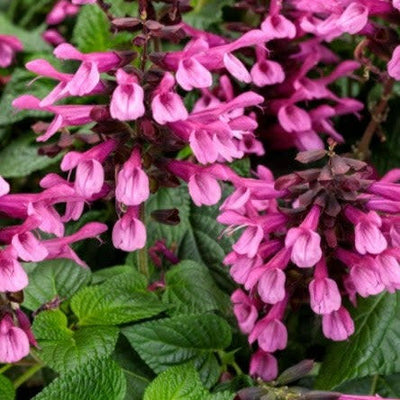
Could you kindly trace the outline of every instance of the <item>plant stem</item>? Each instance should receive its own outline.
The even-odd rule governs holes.
[[[11,22],[12,20],[13,22],[15,16],[19,1],[17,0],[12,0],[7,11],[7,16]]]
[[[373,136],[378,129],[380,125],[385,119],[385,113],[387,108],[388,102],[391,96],[395,80],[389,77],[384,84],[382,96],[379,102],[375,106],[371,112],[371,120],[368,125],[358,145],[356,152],[359,158],[363,160],[368,159],[370,155],[369,147],[372,140]]]
[[[150,275],[149,271],[148,258],[148,250],[146,244],[142,249],[138,250],[137,256],[138,268],[139,272],[146,276],[148,279]],[[139,217],[145,226],[146,225],[145,204],[146,203],[142,203],[140,206],[139,213]]]
[[[203,7],[207,4],[208,0],[198,0],[196,6],[193,11],[196,13],[199,13]]]
[[[370,393],[371,396],[375,395],[379,378],[379,375],[377,374],[373,376],[371,384]]]
[[[0,374],[2,374],[12,367],[14,365],[12,364],[7,364],[1,368],[0,369]]]
[[[37,372],[45,366],[42,364],[35,364],[35,365],[28,369],[14,381],[14,387],[17,388],[30,378]]]
[[[41,10],[50,0],[41,0],[32,5],[21,20],[20,19],[19,25],[23,27],[26,27],[33,18],[35,16],[36,12]]]

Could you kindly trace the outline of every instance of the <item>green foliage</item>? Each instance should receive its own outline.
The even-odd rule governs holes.
[[[159,375],[147,388],[144,396],[144,400],[232,400],[234,396],[232,393],[226,392],[222,392],[214,394],[210,394],[203,386],[199,376],[193,364],[192,363],[171,367]]]
[[[3,400],[14,400],[15,396],[15,391],[14,387],[12,383],[9,379],[2,375],[0,375],[0,399]]]
[[[31,310],[36,310],[43,304],[49,302],[58,296],[61,300],[68,299],[82,287],[88,284],[91,275],[90,270],[81,267],[71,260],[63,259],[45,261],[35,264],[27,264],[29,267],[28,273],[29,279],[29,285],[24,291],[24,301],[23,306]]]
[[[132,270],[131,273],[121,274],[99,285],[81,289],[71,300],[71,308],[78,318],[80,325],[114,325],[138,320],[151,317],[158,314],[164,310],[165,306],[160,302],[155,294],[147,291],[144,277]]]
[[[67,317],[59,310],[50,310],[39,313],[33,324],[33,330],[40,346],[39,357],[49,366],[60,373],[64,373],[79,366],[84,365],[91,360],[109,355],[113,352],[117,339],[119,333],[118,328],[110,326],[99,326],[81,327],[78,329],[70,329],[67,325]]]
[[[52,89],[54,85],[51,81],[44,79],[39,80],[30,86],[29,85],[35,76],[31,72],[16,68],[13,73],[10,80],[6,86],[0,100],[0,126],[14,123],[23,120],[24,118],[31,117],[43,118],[49,115],[49,113],[36,110],[24,110],[18,111],[11,104],[14,99],[21,95],[29,93],[39,98],[45,97]]]
[[[77,368],[69,371],[56,379],[39,394],[33,398],[36,400],[108,400],[124,400],[126,389],[126,382],[125,377],[121,368],[117,366],[115,362],[107,358],[101,358],[92,360]]]
[[[0,13],[0,34],[14,35],[21,41],[24,47],[24,51],[32,53],[44,51],[50,51],[51,47],[41,38],[41,34],[44,30],[44,26],[38,28],[32,31],[29,31],[17,26],[10,22],[4,14]]]
[[[184,15],[185,22],[197,28],[207,30],[212,24],[219,23],[222,19],[222,13],[223,7],[233,5],[235,0],[192,0],[191,3],[193,10],[190,12]]]
[[[190,361],[194,362],[200,371],[203,382],[209,386],[215,382],[216,370],[218,366],[213,352],[226,348],[231,343],[231,328],[224,319],[212,314],[200,314],[198,315],[184,315],[147,322],[123,328],[122,332],[140,356],[156,373],[160,373],[170,366]]]
[[[230,305],[229,297],[217,287],[207,268],[202,265],[192,261],[187,260],[181,262],[166,273],[165,279],[166,287],[163,298],[166,303],[173,304],[172,312],[177,313],[198,313],[216,310],[224,312],[228,312]]]
[[[358,305],[355,315],[355,332],[351,338],[345,342],[334,343],[329,346],[326,357],[322,365],[316,384],[318,389],[333,389],[347,380],[365,377],[375,374],[388,375],[400,372],[400,367],[398,362],[399,356],[400,330],[399,318],[400,310],[400,293],[392,294],[385,293],[380,295],[361,300]]]

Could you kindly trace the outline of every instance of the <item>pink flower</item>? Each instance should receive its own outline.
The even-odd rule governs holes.
[[[14,248],[18,254],[18,257],[25,261],[30,262],[28,261],[36,262],[44,260],[48,254],[47,249],[41,243],[33,234],[33,233],[28,231],[20,234],[15,235],[12,239],[12,244]]]
[[[397,46],[393,52],[392,56],[387,66],[388,72],[391,77],[397,80],[400,80],[400,46]]]
[[[12,363],[18,361],[29,354],[30,347],[28,338],[26,334],[22,329],[15,326],[14,325],[12,318],[9,314],[5,314],[2,318],[0,322],[0,363]]]
[[[142,222],[138,218],[138,207],[129,207],[127,212],[123,216],[122,218],[118,220],[114,226],[112,233],[112,240],[115,247],[128,252],[131,252],[144,247],[146,242],[146,231],[145,227]]]
[[[0,292],[16,292],[25,288],[28,284],[28,279],[27,275],[25,271],[17,260],[17,255],[15,250],[10,246],[0,251]]]
[[[13,36],[7,35],[0,35],[0,67],[4,68],[9,66],[12,62],[15,54],[18,51],[22,51],[23,46],[19,39]]]
[[[381,281],[385,287],[389,292],[393,293],[400,288],[400,266],[397,260],[394,255],[391,255],[390,250],[379,255],[378,255],[375,260],[377,264],[377,271],[380,277]]]
[[[69,0],[59,0],[53,7],[51,11],[48,14],[46,18],[46,23],[49,25],[56,25],[60,23],[68,16],[77,14],[80,8],[70,3]]]
[[[73,5],[74,4],[81,5],[88,4],[92,4],[96,3],[96,0],[72,0]]]
[[[376,212],[370,211],[367,215],[351,206],[347,206],[345,209],[345,215],[351,222],[355,224],[355,247],[360,254],[379,254],[387,248],[387,241],[379,228],[382,226],[382,220]]]
[[[309,287],[310,299],[310,305],[313,311],[318,314],[328,314],[338,310],[341,306],[341,296],[337,285],[335,281],[328,278],[326,263],[324,258],[322,258],[316,265],[314,273],[314,278],[310,283]]]
[[[144,93],[135,76],[127,73],[122,69],[118,69],[116,76],[118,85],[114,91],[111,99],[110,108],[111,117],[123,121],[135,120],[144,115],[145,111],[143,100]]]
[[[240,329],[243,333],[248,334],[251,332],[258,317],[258,313],[257,309],[254,304],[249,297],[247,297],[243,291],[238,288],[231,296],[231,300],[233,304],[233,310],[239,325]]]
[[[278,364],[276,359],[272,354],[267,353],[260,349],[258,349],[252,356],[251,358],[249,371],[250,375],[258,377],[265,381],[270,381],[276,378],[278,374]]]
[[[236,57],[229,53],[225,53],[223,57],[223,60],[225,67],[230,73],[233,76],[237,79],[242,82],[249,83],[251,82],[251,77],[249,73],[243,63]]]
[[[310,117],[308,113],[302,109],[292,104],[281,107],[278,112],[278,119],[282,127],[288,132],[299,132],[306,131],[311,129],[311,121]]]
[[[286,235],[285,244],[286,248],[292,248],[291,253],[291,259],[294,264],[301,268],[306,268],[311,267],[317,263],[321,259],[322,251],[320,246],[321,238],[318,233],[313,230],[317,228],[320,212],[320,208],[314,205],[302,223],[298,228],[291,228]]]
[[[275,304],[283,300],[286,293],[285,288],[286,276],[284,272],[279,268],[272,269],[267,269],[264,274],[260,278],[257,286],[257,290],[261,298],[265,303],[270,304]]]
[[[0,175],[0,197],[9,193],[10,189],[10,187],[8,183]]]
[[[141,167],[141,156],[139,148],[134,148],[130,157],[124,164],[122,169],[118,174],[115,195],[118,201],[128,206],[133,206],[138,205],[147,200],[150,194],[148,177]]]
[[[172,91],[176,81],[170,73],[166,72],[158,87],[154,92],[154,96],[151,105],[153,117],[159,124],[163,125],[169,122],[173,122],[188,119],[188,113],[180,96]]]
[[[365,5],[359,4],[355,1],[351,2],[347,7],[341,15],[336,24],[345,32],[350,34],[354,34],[358,32],[364,28],[368,21],[369,10]]]
[[[271,15],[266,18],[261,25],[261,29],[272,39],[293,38],[296,36],[296,28],[294,24],[283,16],[278,14],[274,14],[276,15]]]
[[[354,333],[354,323],[350,315],[347,310],[343,306],[340,309],[329,314],[324,314],[322,317],[322,322],[323,332],[326,337],[331,339],[335,341],[341,341],[345,340]]]
[[[251,70],[251,76],[253,83],[257,86],[262,87],[268,85],[272,85],[283,82],[285,78],[285,74],[280,64],[274,61],[266,60],[260,60],[256,63],[255,63]]]

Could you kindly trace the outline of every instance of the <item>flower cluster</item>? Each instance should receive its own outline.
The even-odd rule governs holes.
[[[5,68],[11,65],[14,59],[16,52],[22,51],[23,46],[20,40],[14,36],[8,35],[4,35],[0,34],[0,67]]]
[[[336,341],[346,340],[354,331],[354,323],[342,300],[346,296],[356,306],[356,296],[366,297],[386,291],[393,292],[400,288],[399,217],[399,197],[400,185],[396,183],[400,176],[398,169],[392,171],[377,181],[374,172],[366,163],[351,158],[341,157],[334,153],[332,144],[329,151],[317,150],[299,153],[297,160],[306,163],[328,157],[328,163],[321,168],[314,168],[293,173],[279,178],[274,183],[269,171],[258,170],[259,180],[266,180],[263,196],[250,185],[243,186],[234,183],[236,189],[222,206],[219,221],[230,226],[229,230],[246,227],[224,262],[232,266],[230,270],[233,279],[245,288],[234,291],[232,298],[235,313],[241,330],[249,336],[249,343],[258,343],[258,350],[252,357],[250,372],[268,380],[275,378],[277,373],[277,362],[271,353],[285,348],[287,344],[287,331],[284,323],[285,311],[292,301],[308,299],[312,310],[322,317],[322,329],[325,336]],[[274,198],[266,196],[267,188],[277,190]]]

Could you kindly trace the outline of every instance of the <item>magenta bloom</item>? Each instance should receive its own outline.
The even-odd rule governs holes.
[[[341,341],[345,340],[354,333],[354,323],[350,315],[347,310],[343,306],[337,311],[333,311],[332,313],[323,315],[322,318],[322,322],[323,332],[326,337],[331,339],[335,341]]]
[[[239,325],[240,329],[243,333],[248,334],[253,330],[255,322],[258,317],[258,313],[257,309],[254,304],[248,296],[241,290],[237,289],[231,296],[231,300],[234,306],[233,310]]]
[[[122,169],[118,174],[115,195],[118,201],[128,206],[133,206],[138,205],[147,200],[150,194],[148,177],[141,167],[141,154],[139,149],[135,147],[130,157],[124,164]]]
[[[269,381],[275,379],[278,374],[278,364],[276,358],[272,355],[260,349],[258,349],[252,356],[251,358],[249,370],[250,375],[259,377],[265,381]]]
[[[0,67],[4,68],[9,66],[12,62],[15,54],[18,51],[22,51],[23,46],[19,39],[13,36],[7,35],[0,35]]]
[[[25,288],[28,284],[28,279],[27,275],[25,271],[17,260],[17,255],[15,250],[10,246],[0,251],[0,292],[16,292]]]
[[[111,99],[110,108],[111,117],[123,121],[135,120],[143,115],[145,111],[143,100],[144,93],[135,76],[127,73],[123,69],[118,69],[116,76],[118,85],[114,91]]]
[[[0,322],[0,363],[12,363],[18,361],[29,354],[30,347],[28,338],[24,330],[18,327],[14,326],[12,318],[9,314],[5,314],[2,318]]]
[[[390,60],[387,66],[389,75],[393,78],[397,80],[400,80],[400,46],[397,46],[394,51]]]
[[[112,240],[115,247],[128,252],[131,252],[144,247],[146,242],[146,230],[143,222],[138,219],[138,207],[129,207],[127,212],[123,216],[122,218],[118,220],[114,226],[112,233]]]

